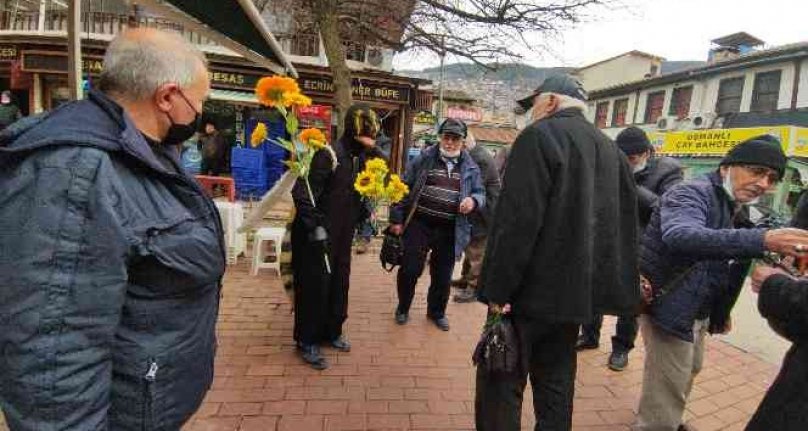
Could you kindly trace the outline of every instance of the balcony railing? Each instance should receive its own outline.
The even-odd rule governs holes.
[[[320,39],[318,34],[306,33],[284,33],[275,35],[284,50],[291,55],[317,57],[320,55]],[[344,45],[347,59],[360,62],[365,62],[366,46],[362,43],[347,41]]]
[[[84,12],[81,17],[81,30],[83,34],[98,35],[108,35],[113,36],[130,27],[146,27],[171,30],[181,33],[190,42],[201,45],[215,45],[215,43],[197,32],[186,29],[181,25],[166,19],[157,17],[128,15],[102,12]],[[68,20],[67,11],[57,10],[46,11],[43,23],[44,27],[40,29],[40,15],[38,11],[0,11],[0,31],[26,31],[33,32],[44,31],[67,32]]]

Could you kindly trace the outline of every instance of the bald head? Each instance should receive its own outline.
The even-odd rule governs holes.
[[[201,76],[206,74],[207,63],[203,54],[175,33],[146,28],[139,28],[126,31],[114,39],[108,47],[104,60],[104,68],[99,81],[99,87],[104,93],[131,100],[141,100],[151,97],[158,88],[167,83],[173,83],[182,88],[191,86]]]

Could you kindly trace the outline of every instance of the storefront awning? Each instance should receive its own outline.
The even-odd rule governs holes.
[[[254,93],[241,91],[215,89],[211,89],[209,96],[209,100],[216,100],[236,103],[257,105],[258,101]]]
[[[203,34],[207,37],[276,73],[298,77],[297,72],[268,28],[251,0],[223,0],[215,1],[189,0],[139,0],[138,3],[168,18]]]

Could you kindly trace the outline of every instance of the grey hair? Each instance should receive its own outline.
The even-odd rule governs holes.
[[[176,33],[153,30],[130,30],[115,38],[108,47],[104,59],[104,68],[99,79],[99,89],[108,94],[113,93],[134,100],[141,100],[149,97],[161,86],[167,83],[175,83],[181,87],[188,87],[198,78],[201,69],[206,69],[207,61],[202,53]]]
[[[579,110],[582,114],[586,115],[589,109],[585,101],[580,100],[566,95],[554,93],[543,93],[538,97],[549,97],[550,95],[554,95],[559,99],[558,110],[573,109]]]

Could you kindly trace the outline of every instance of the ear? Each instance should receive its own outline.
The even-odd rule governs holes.
[[[729,166],[725,165],[724,166],[720,166],[719,171],[723,179],[729,172]]]
[[[554,94],[550,94],[549,96],[548,105],[548,112],[553,113],[557,111],[559,107],[560,103],[560,99]]]
[[[174,104],[173,99],[173,95],[178,87],[176,83],[167,83],[162,85],[155,91],[154,96],[154,101],[160,110],[166,112],[170,111]]]

